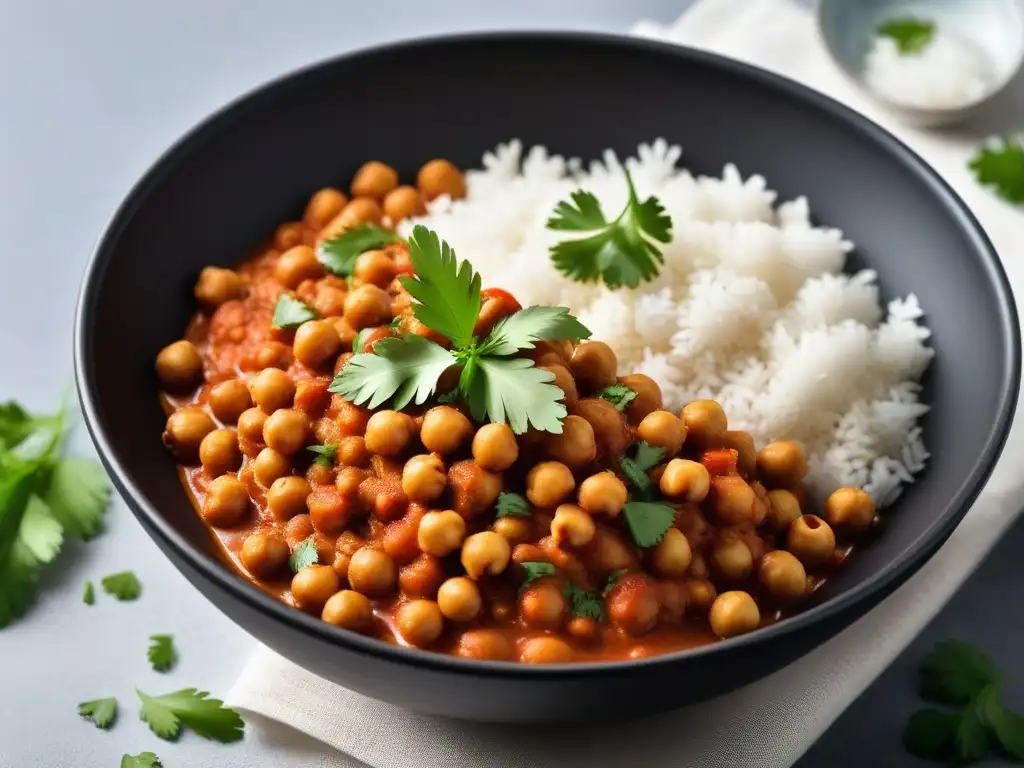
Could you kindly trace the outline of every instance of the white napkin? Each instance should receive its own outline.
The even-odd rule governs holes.
[[[1020,468],[1024,443],[1024,429],[1018,424],[987,488],[945,546],[924,568],[886,601],[841,634],[792,665],[759,682],[705,704],[614,727],[564,727],[545,729],[473,724],[417,714],[361,696],[312,675],[264,648],[258,649],[228,697],[231,705],[289,725],[341,751],[324,757],[323,768],[353,768],[362,762],[374,768],[412,768],[425,765],[458,768],[505,766],[512,768],[563,768],[628,765],[757,768],[791,765],[893,660],[943,606],[989,551],[1024,505],[1024,482]],[[668,29],[642,21],[634,32],[709,49],[762,66],[817,88],[867,114],[909,143],[957,189],[983,224],[1004,261],[1016,292],[1024,285],[1024,262],[1014,246],[1013,233],[1024,227],[1024,214],[1002,203],[976,185],[965,164],[982,136],[941,136],[904,128],[885,119],[837,72],[820,43],[809,13],[789,0],[701,0]]]

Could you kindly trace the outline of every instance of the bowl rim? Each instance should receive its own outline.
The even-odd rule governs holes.
[[[122,498],[149,534],[220,590],[271,620],[323,642],[409,666],[496,678],[542,679],[617,676],[640,667],[655,666],[731,652],[784,637],[841,614],[861,614],[907,579],[936,551],[958,525],[988,480],[1007,438],[1014,413],[1021,376],[1021,333],[1009,280],[985,231],[955,191],[910,148],[871,120],[827,96],[780,75],[723,56],[685,46],[621,34],[560,30],[518,30],[444,34],[398,40],[355,50],[305,65],[252,88],[199,121],[160,155],[128,192],[107,222],[87,263],[77,301],[73,330],[74,374],[85,422],[101,460]],[[97,396],[92,390],[91,323],[96,297],[120,234],[152,189],[197,145],[227,121],[293,87],[301,87],[309,76],[347,63],[403,52],[482,44],[514,47],[557,43],[581,44],[619,55],[659,55],[720,70],[758,84],[846,124],[879,146],[924,182],[947,209],[970,240],[997,295],[996,309],[1003,330],[1002,355],[1006,365],[998,400],[998,415],[982,450],[952,499],[893,563],[845,591],[790,618],[745,635],[690,649],[638,659],[541,665],[468,659],[392,644],[335,627],[279,601],[234,572],[218,559],[200,552],[166,522],[156,507],[131,480],[126,464],[115,451],[101,421]]]

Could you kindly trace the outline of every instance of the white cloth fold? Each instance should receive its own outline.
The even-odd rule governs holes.
[[[599,729],[582,727],[534,728],[474,724],[421,715],[363,697],[310,674],[262,647],[256,652],[227,698],[233,706],[287,725],[339,750],[322,756],[322,768],[351,768],[364,764],[377,768],[412,768],[423,765],[451,768],[587,768],[624,765],[762,768],[791,765],[912,640],[984,558],[1024,505],[1024,480],[1019,468],[1024,450],[1024,431],[1019,420],[987,488],[942,550],[889,599],[842,633],[794,664],[761,681],[710,702],[647,719]],[[1024,283],[1024,262],[1012,236],[1024,226],[1024,215],[975,185],[966,162],[983,136],[931,134],[893,124],[837,71],[822,47],[809,12],[787,0],[701,0],[669,28],[642,21],[634,32],[708,49],[770,69],[825,92],[889,128],[930,162],[963,197],[993,239],[1018,294]]]

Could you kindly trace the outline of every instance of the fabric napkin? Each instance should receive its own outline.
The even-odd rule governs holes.
[[[903,587],[857,623],[794,664],[761,681],[705,704],[617,726],[537,728],[474,724],[421,715],[363,697],[310,674],[264,648],[258,649],[228,697],[231,705],[295,728],[339,750],[321,757],[324,768],[440,766],[444,768],[556,768],[633,765],[762,768],[791,765],[912,640],[984,558],[1024,505],[1024,419],[1020,419],[986,490],[941,551]],[[1024,283],[1024,261],[1012,238],[1024,225],[1024,214],[1002,203],[974,183],[965,163],[984,136],[930,134],[896,125],[879,112],[833,66],[819,39],[810,12],[788,0],[701,0],[668,28],[641,21],[633,32],[712,50],[770,69],[818,89],[856,108],[894,132],[930,162],[960,193],[983,224],[998,249],[1018,296]]]

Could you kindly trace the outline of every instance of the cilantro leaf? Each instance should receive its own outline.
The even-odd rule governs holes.
[[[183,724],[200,736],[224,743],[236,741],[243,737],[244,723],[235,711],[223,706],[223,702],[209,697],[208,693],[191,688],[159,696],[152,696],[137,690],[138,695],[142,702],[140,717],[158,737],[167,740],[178,739]]]
[[[987,685],[1000,681],[1000,676],[990,661],[981,651],[966,643],[948,640],[939,643],[923,662],[920,669],[919,686],[922,697],[938,702],[953,705],[964,705],[979,694]]]
[[[903,733],[903,743],[908,752],[918,757],[928,760],[944,760],[952,748],[953,740],[958,724],[958,715],[944,713],[934,709],[926,708],[916,712],[909,718]]]
[[[67,534],[78,539],[87,540],[95,536],[100,530],[103,515],[109,503],[111,492],[110,482],[101,465],[94,460],[69,458],[56,463],[44,499]]]
[[[554,375],[548,371],[534,367],[533,361],[523,358],[495,358],[473,357],[468,360],[460,380],[460,388],[473,416],[477,421],[508,422],[515,433],[522,434],[532,425],[537,430],[561,434],[562,422],[567,413],[562,400],[565,394],[553,383]]]
[[[1014,204],[1024,204],[1024,146],[1017,140],[1008,138],[999,143],[982,147],[970,161],[969,166],[974,173],[979,184],[992,187],[1000,198]]]
[[[363,349],[364,342],[365,340],[373,330],[372,328],[364,328],[358,332],[353,340],[352,347],[353,354],[359,354]]]
[[[24,509],[19,532],[21,539],[37,561],[45,564],[51,562],[59,552],[64,540],[64,528],[54,517],[50,507],[37,496],[31,495]]]
[[[24,539],[21,532],[24,514],[42,474],[49,465],[45,459],[33,462],[24,462],[17,458],[8,455],[9,469],[5,472],[0,472],[0,629],[23,614],[34,598],[42,563],[33,553],[32,548]],[[41,542],[34,542],[41,547]]]
[[[330,443],[329,444],[313,445],[307,446],[307,450],[311,451],[317,455],[314,460],[314,464],[331,467],[332,466],[339,447],[338,444]]]
[[[582,589],[568,582],[563,589],[563,593],[570,606],[570,612],[573,617],[588,618],[603,622],[607,619],[604,603],[601,596]]]
[[[911,16],[888,19],[877,28],[878,36],[890,38],[895,42],[900,53],[905,54],[920,53],[932,41],[936,28],[934,22]]]
[[[294,329],[306,322],[318,318],[320,314],[300,300],[287,293],[281,293],[275,305],[271,322],[272,327],[278,329]]]
[[[518,350],[532,349],[538,340],[563,341],[576,341],[589,338],[592,334],[564,307],[535,306],[520,310],[498,322],[479,348],[480,355],[494,355],[505,356],[515,354]]]
[[[22,540],[16,538],[13,542],[0,564],[0,628],[4,627],[16,618],[22,616],[34,598],[40,571],[42,565],[32,554]]]
[[[143,752],[136,755],[132,755],[124,754],[121,761],[120,768],[160,768],[162,764],[156,754],[151,752]]]
[[[113,596],[120,601],[133,601],[141,595],[141,585],[134,573],[130,571],[125,571],[106,576],[100,581],[103,591]]]
[[[992,734],[1006,753],[1020,760],[1024,760],[1024,718],[1004,708],[998,700],[999,685],[995,684],[990,684],[979,694],[978,701],[979,710],[982,717],[988,725]]]
[[[374,409],[393,397],[395,410],[400,410],[410,402],[422,404],[436,391],[437,383],[442,374],[458,361],[453,354],[439,345],[419,335],[410,334],[400,338],[386,338],[376,343],[373,353],[361,353],[352,357],[347,364],[335,377],[328,389],[353,403]]]
[[[974,762],[984,757],[988,751],[989,743],[988,730],[985,723],[982,719],[978,699],[976,698],[957,715],[956,728],[953,735],[953,748],[958,762],[965,763]]]
[[[327,271],[340,276],[352,276],[356,260],[361,254],[367,251],[382,248],[401,239],[395,232],[368,224],[364,224],[348,229],[335,237],[320,243],[317,248],[317,258]]]
[[[619,383],[604,388],[596,394],[596,397],[603,399],[615,406],[619,412],[623,412],[628,405],[637,397],[637,393],[626,385]]]
[[[83,603],[90,606],[94,604],[95,600],[95,594],[93,582],[91,580],[87,580],[84,584],[83,589],[83,598],[82,596]]]
[[[522,517],[531,517],[531,511],[529,503],[526,498],[519,494],[508,492],[500,492],[496,506],[496,517],[499,518],[507,516]]]
[[[177,663],[178,655],[171,635],[165,634],[155,634],[150,637],[151,643],[147,651],[147,657],[153,669],[159,672],[167,672]]]
[[[546,562],[528,561],[519,564],[525,574],[524,579],[520,586],[520,592],[527,587],[535,580],[548,576],[553,576],[557,572],[555,566]]]
[[[649,470],[656,466],[664,454],[664,449],[651,446],[644,441],[634,445],[634,456],[624,455],[618,459],[623,473],[632,485],[637,493],[644,498],[650,497],[654,489],[654,485],[647,474]]]
[[[431,329],[448,337],[457,348],[469,347],[473,340],[473,332],[482,303],[480,293],[481,280],[468,261],[457,262],[455,253],[446,242],[440,240],[437,234],[422,225],[416,225],[408,241],[410,261],[415,272],[415,277],[401,277],[402,284],[415,300],[412,306],[415,317]]]
[[[289,566],[293,573],[297,573],[304,568],[310,565],[316,564],[319,560],[319,556],[315,541],[315,536],[311,534],[296,547],[289,557]]]
[[[672,527],[675,519],[675,509],[666,504],[642,501],[629,501],[624,505],[623,512],[629,530],[637,546],[644,548],[652,547],[659,543],[668,529]]]
[[[626,573],[627,573],[627,569],[618,569],[609,574],[606,584],[601,594],[606,597],[620,577]]]
[[[587,237],[562,241],[554,245],[550,251],[553,264],[566,277],[581,282],[595,282],[601,279],[611,289],[627,286],[634,289],[641,282],[656,278],[664,257],[655,242],[668,243],[671,239],[671,220],[658,200],[653,196],[640,203],[630,173],[625,171],[629,194],[627,205],[614,221],[607,223],[595,198],[591,193],[579,192],[572,195],[574,206],[564,201],[558,204],[547,225],[550,230],[595,231]]]
[[[19,404],[13,401],[8,401],[0,404],[0,448],[10,448],[22,442],[32,431],[35,425],[33,417]]]
[[[116,718],[117,710],[117,702],[115,698],[111,697],[83,702],[78,705],[78,714],[84,718],[93,722],[98,728],[105,729],[110,728]]]

